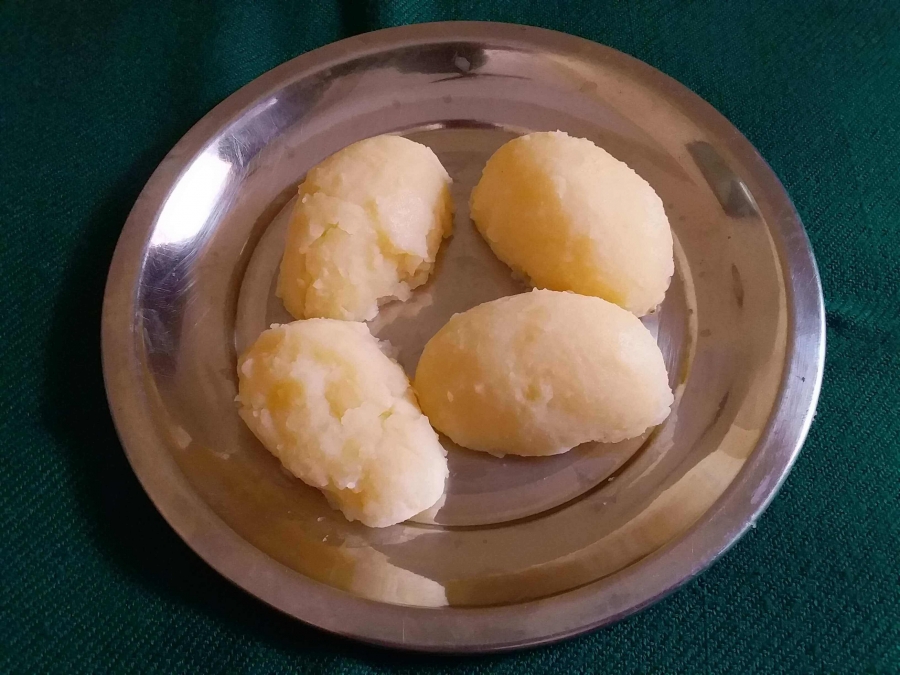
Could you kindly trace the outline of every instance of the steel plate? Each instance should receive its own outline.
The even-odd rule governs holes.
[[[636,59],[582,39],[534,28],[483,22],[414,25],[355,37],[295,58],[247,85],[209,113],[170,152],[144,188],[125,226],[111,267],[103,315],[103,361],[110,407],[133,469],[161,513],[186,542],[221,574],[274,607],[325,630],[385,645],[437,651],[492,651],[550,642],[609,623],[659,599],[705,568],[751,526],[784,481],[805,437],[818,397],[824,358],[824,316],[819,276],[802,226],[779,181],[746,139],[712,108],[681,85]],[[468,218],[467,200],[486,159],[501,143],[526,130],[559,130],[591,139],[648,179],[664,201],[676,238],[676,274],[663,307],[645,321],[658,337],[677,397],[671,418],[647,437],[615,445],[586,444],[564,455],[540,459],[496,458],[449,446],[450,476],[445,502],[413,521],[377,531],[347,521],[317,492],[286,473],[235,414],[236,355],[271,323],[290,320],[273,291],[286,221],[298,183],[310,167],[351,142],[382,133],[401,133],[432,147],[454,178],[455,235],[444,245],[434,278],[407,302],[388,304],[371,324],[374,333],[394,343],[401,364],[412,374],[424,343],[453,313],[523,289],[483,243]]]

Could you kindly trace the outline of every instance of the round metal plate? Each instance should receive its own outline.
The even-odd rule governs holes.
[[[126,223],[110,271],[103,316],[103,361],[110,406],[129,459],[153,502],[179,535],[215,569],[267,603],[322,629],[380,644],[437,651],[490,651],[546,643],[604,625],[655,601],[704,569],[756,520],[786,477],[810,424],[821,381],[824,347],[824,313],[817,271],[804,231],[780,183],[754,149],[725,119],[687,89],[648,66],[609,48],[555,32],[503,24],[449,23],[404,27],[356,37],[296,58],[250,83],[213,110],[176,145],[148,182]],[[523,131],[559,129],[591,139],[643,175],[663,198],[676,238],[676,274],[662,309],[647,320],[663,350],[678,400],[668,421],[646,437],[613,446],[587,444],[559,457],[498,459],[450,446],[451,475],[445,501],[413,521],[377,531],[345,520],[319,493],[287,474],[235,414],[236,355],[271,323],[289,320],[273,291],[286,219],[299,181],[310,167],[351,142],[382,133],[401,133],[432,147],[455,179],[456,231],[442,251],[434,278],[407,302],[386,305],[370,327],[392,343],[403,366],[412,374],[423,344],[454,313],[491,299],[523,290],[475,232],[467,216],[467,198],[487,158],[504,141]]]

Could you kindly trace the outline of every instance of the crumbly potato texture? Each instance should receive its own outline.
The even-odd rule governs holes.
[[[451,179],[431,149],[402,137],[387,135],[366,139],[341,150],[310,170],[299,188],[299,196],[291,218],[276,292],[295,319],[318,317],[363,321],[375,318],[379,305],[394,298],[407,300],[411,290],[424,283],[432,272],[441,240],[451,234],[453,210],[450,189]]]
[[[314,319],[271,327],[238,361],[240,415],[253,432],[293,475],[324,492],[330,503],[348,518],[372,527],[384,527],[403,521],[433,506],[442,496],[448,474],[446,454],[434,430],[420,410],[407,377],[400,366],[384,354],[365,324],[331,319]]]
[[[590,141],[558,132],[543,132],[522,136],[503,145],[488,161],[470,200],[471,214],[476,225],[497,256],[536,287],[600,297],[621,306],[639,316],[652,312],[662,301],[674,271],[672,234],[662,201],[650,185],[632,169]]]
[[[653,336],[633,314],[600,298],[546,290],[538,290],[485,303],[453,317],[426,345],[417,368],[414,383],[422,409],[435,427],[461,446],[498,455],[512,454],[531,456],[559,454],[587,441],[616,442],[640,435],[667,418],[673,399],[663,358]]]

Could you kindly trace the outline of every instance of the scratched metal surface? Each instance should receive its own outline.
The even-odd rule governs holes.
[[[615,50],[540,29],[492,24],[436,24],[395,29],[353,38],[292,60],[247,86],[211,112],[171,151],[145,188],[125,226],[110,273],[104,309],[104,368],[111,407],[129,459],[155,504],[180,535],[216,569],[265,601],[321,628],[382,644],[443,651],[498,650],[552,641],[612,621],[659,598],[704,568],[750,526],[776,492],[801,446],[818,396],[824,351],[823,313],[817,271],[801,225],[779,182],[745,139],[712,109],[674,81]],[[413,521],[378,531],[345,521],[318,493],[286,473],[235,414],[236,355],[271,323],[290,320],[273,291],[287,217],[297,185],[308,168],[355,140],[382,133],[401,133],[432,147],[454,178],[455,234],[442,251],[434,278],[407,302],[386,305],[370,327],[395,346],[400,363],[412,374],[424,343],[452,314],[488,300],[524,290],[490,251],[468,220],[467,199],[487,158],[501,143],[526,130],[558,129],[593,140],[648,179],[664,201],[676,238],[676,274],[663,307],[646,321],[660,343],[677,397],[671,418],[646,437],[611,446],[589,443],[564,455],[542,459],[495,458],[448,445],[451,474],[444,501]]]

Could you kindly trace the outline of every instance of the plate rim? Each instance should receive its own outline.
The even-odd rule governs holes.
[[[781,182],[753,146],[726,118],[690,89],[644,62],[605,45],[557,31],[508,23],[460,21],[406,25],[354,36],[307,52],[271,69],[233,93],[198,121],[171,149],[148,180],[126,220],[111,262],[104,296],[101,325],[101,349],[105,388],[115,427],[128,461],[157,510],[188,546],[223,577],[278,610],[328,632],[384,646],[435,652],[496,652],[551,643],[613,623],[660,600],[702,572],[736,543],[766,509],[790,472],[808,433],[822,385],[825,349],[825,311],[820,277],[805,229]],[[365,54],[396,47],[453,41],[485,40],[578,54],[593,60],[620,60],[665,91],[667,96],[698,116],[774,199],[780,216],[771,225],[785,275],[788,312],[788,343],[784,372],[773,412],[757,446],[727,490],[688,531],[638,563],[588,585],[555,596],[502,607],[468,608],[427,608],[392,605],[362,599],[299,574],[266,555],[238,535],[201,500],[172,460],[160,462],[141,411],[145,403],[141,374],[132,357],[142,338],[132,331],[138,278],[146,242],[157,212],[186,167],[214,136],[273,90],[298,77]],[[600,602],[602,589],[615,580],[618,597]],[[420,638],[429,625],[433,640]],[[414,629],[412,639],[406,635],[408,625]],[[795,414],[785,415],[788,403]]]

